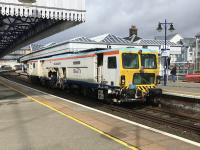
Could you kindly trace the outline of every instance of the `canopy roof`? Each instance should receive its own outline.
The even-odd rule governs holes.
[[[17,0],[1,0],[0,3],[0,57],[5,55],[20,48],[44,38],[52,35],[56,33],[72,27],[85,21],[85,0],[40,0],[32,1],[35,3],[21,3],[21,1],[27,1],[25,0],[21,0],[20,2]],[[26,2],[31,1],[29,0]]]

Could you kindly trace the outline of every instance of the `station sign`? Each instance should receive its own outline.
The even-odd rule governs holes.
[[[169,57],[170,55],[170,49],[161,49],[161,56],[164,57]]]

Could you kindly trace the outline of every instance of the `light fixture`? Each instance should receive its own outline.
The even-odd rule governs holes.
[[[142,54],[142,50],[139,50],[138,53],[140,56]]]
[[[24,3],[35,3],[37,1],[35,0],[18,0],[19,2]]]
[[[160,21],[158,24],[157,30],[160,32],[161,32],[162,28]]]
[[[171,32],[175,30],[174,26],[172,25],[174,24],[170,24],[169,32],[170,30]]]

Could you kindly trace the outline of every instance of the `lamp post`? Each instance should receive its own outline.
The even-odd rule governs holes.
[[[165,37],[164,35],[165,39],[164,50],[166,53],[167,49],[167,36],[166,38],[167,34],[167,26],[170,25],[169,31],[171,31],[175,30],[173,24],[174,23],[168,23],[165,18],[165,22],[161,23],[163,22],[159,22],[158,25],[157,29],[159,32],[162,31],[162,26],[164,26]],[[167,56],[164,56],[164,66],[163,64],[164,70],[164,86],[168,85],[167,84],[167,71],[168,67]]]
[[[196,36],[196,47],[195,60],[195,69],[194,69],[197,74],[199,68],[198,65],[198,58],[199,46],[199,42],[200,40],[198,36]]]

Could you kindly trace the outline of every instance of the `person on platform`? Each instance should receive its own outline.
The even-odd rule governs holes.
[[[174,83],[176,81],[176,77],[177,69],[175,64],[171,71],[172,79]]]

